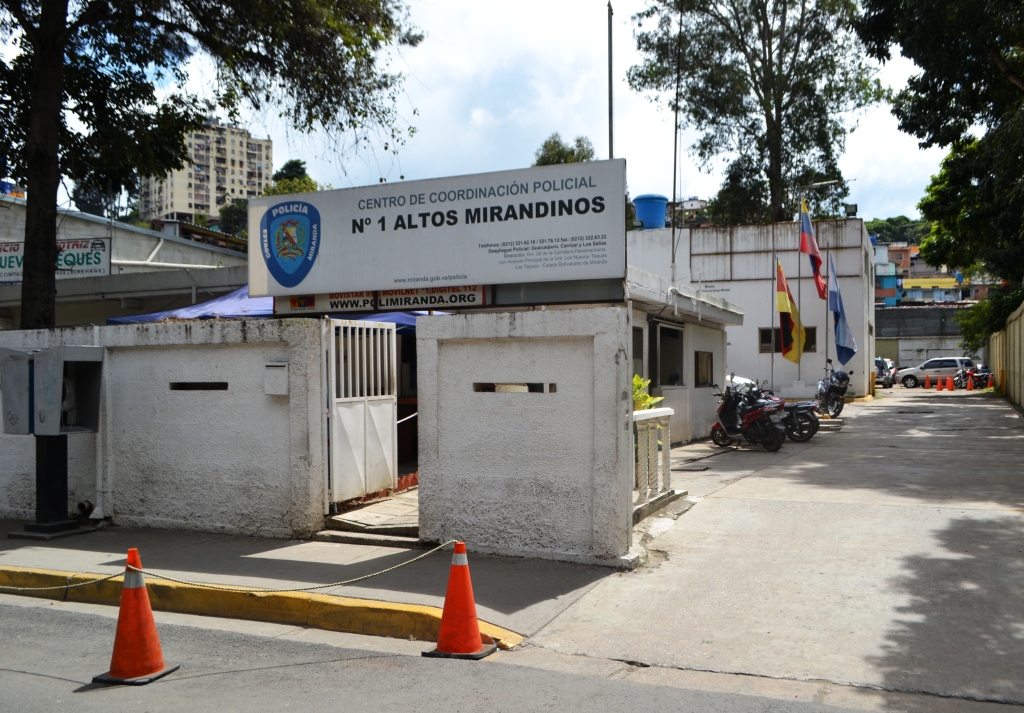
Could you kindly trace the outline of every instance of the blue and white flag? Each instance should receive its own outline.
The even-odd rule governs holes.
[[[857,346],[848,324],[843,303],[836,276],[836,269],[831,254],[829,258],[828,295],[828,302],[829,310],[833,313],[836,349],[838,358],[841,364],[845,365],[854,355],[857,351]]]

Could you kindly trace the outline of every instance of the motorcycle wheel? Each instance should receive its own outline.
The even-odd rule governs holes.
[[[776,452],[780,450],[783,444],[785,437],[781,431],[773,426],[770,426],[761,438],[761,443],[768,452]]]
[[[733,439],[727,435],[724,429],[713,429],[711,432],[711,437],[716,446],[725,447],[729,446],[734,444]]]
[[[800,443],[808,441],[812,438],[816,431],[816,420],[812,417],[806,414],[796,414],[787,424],[786,433],[787,437],[792,441]]]
[[[832,396],[828,403],[827,412],[830,418],[837,418],[842,411],[845,404],[844,399],[839,396]]]

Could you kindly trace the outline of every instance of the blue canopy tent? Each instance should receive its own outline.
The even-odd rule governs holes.
[[[249,298],[247,285],[229,293],[202,303],[178,309],[156,312],[147,314],[107,318],[107,325],[157,322],[167,319],[262,318],[273,318],[273,297]],[[427,314],[427,312],[397,312],[362,314],[357,315],[345,314],[333,315],[338,318],[366,321],[374,321],[396,323],[398,334],[415,334],[416,315]]]

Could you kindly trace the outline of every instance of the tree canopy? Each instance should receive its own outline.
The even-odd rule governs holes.
[[[679,107],[682,123],[702,133],[690,150],[706,169],[722,156],[732,161],[719,205],[742,205],[741,215],[763,214],[774,220],[790,220],[796,211],[798,186],[828,180],[843,180],[837,162],[850,127],[844,116],[882,98],[883,92],[853,32],[858,13],[856,0],[652,0],[649,8],[635,15],[637,47],[645,59],[627,72],[632,89],[668,97],[669,108]],[[844,185],[807,196],[813,208],[826,197],[836,201],[848,194]],[[750,201],[764,201],[763,210],[749,209]]]
[[[21,327],[42,328],[54,326],[57,194],[62,178],[121,191],[139,176],[161,175],[187,162],[186,133],[200,128],[216,103],[232,116],[245,107],[275,110],[298,131],[359,132],[380,129],[399,141],[403,131],[395,106],[401,76],[388,72],[382,57],[391,46],[417,44],[422,37],[406,28],[406,9],[400,0],[296,0],[286,3],[263,0],[78,0],[0,0],[0,35],[14,51],[0,65],[0,159],[8,174],[27,185],[27,205]],[[217,70],[216,95],[203,98],[187,91],[186,63],[197,54],[210,58]]]
[[[235,199],[222,206],[219,211],[219,223],[218,228],[220,232],[238,236],[247,236],[248,222],[248,201],[244,199]]]
[[[534,166],[540,166],[590,161],[595,158],[595,150],[590,140],[584,136],[578,136],[571,145],[564,142],[559,133],[555,132],[545,140],[535,153]]]
[[[274,181],[280,181],[286,179],[299,179],[308,177],[305,161],[298,159],[289,159],[272,177]]]
[[[911,245],[919,245],[924,238],[929,234],[932,225],[930,221],[922,219],[916,221],[900,214],[900,216],[866,221],[865,226],[869,234],[876,236],[879,242],[885,243],[900,242],[905,242]]]

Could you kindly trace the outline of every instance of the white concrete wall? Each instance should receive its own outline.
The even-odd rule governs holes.
[[[319,321],[289,320],[217,321],[59,329],[54,331],[9,331],[0,333],[0,346],[18,349],[39,349],[58,344],[98,344],[106,347],[104,370],[106,400],[102,409],[100,434],[69,434],[69,510],[82,499],[103,503],[105,512],[121,525],[180,529],[278,537],[306,536],[320,528],[325,508],[325,473],[322,431],[321,342]],[[0,517],[32,519],[34,512],[34,439],[30,436],[0,436]],[[289,397],[264,394],[264,364],[289,363]],[[178,381],[227,381],[227,391],[171,391],[168,384]],[[97,446],[100,450],[104,495],[96,492]]]
[[[744,325],[727,327],[728,345],[726,372],[754,379],[773,379],[777,394],[796,397],[812,395],[825,363],[825,337],[828,332],[828,352],[838,369],[831,316],[826,314],[826,302],[818,298],[807,255],[799,253],[799,225],[788,223],[677,230],[676,273],[678,283],[685,283],[739,306],[745,311]],[[835,261],[849,324],[858,346],[857,355],[843,369],[855,371],[849,391],[861,396],[869,392],[874,359],[874,249],[861,219],[815,221],[818,242],[824,261],[830,253]],[[759,354],[758,329],[778,326],[778,318],[774,311],[774,256],[779,259],[793,295],[801,304],[803,325],[817,327],[817,352],[805,352],[799,368],[776,353],[773,370],[771,354]],[[670,276],[671,229],[627,232],[628,263],[664,277]],[[802,388],[794,383],[799,377],[803,382]]]
[[[617,565],[631,545],[631,495],[633,472],[631,425],[631,318],[627,308],[610,307],[421,317],[417,321],[420,470],[420,537],[427,540],[462,539],[472,551]],[[557,393],[477,393],[472,386],[476,383],[557,383]]]
[[[694,381],[695,370],[694,355],[697,351],[709,352],[713,353],[713,383],[723,386],[725,382],[726,364],[727,358],[726,333],[723,329],[710,328],[691,323],[684,328],[684,344],[686,367],[686,382],[689,386],[689,392],[687,418],[689,430],[685,435],[685,440],[701,439],[710,435],[711,427],[715,421],[719,399],[714,395],[717,389],[710,387],[697,387]],[[673,432],[673,441],[678,439]]]

